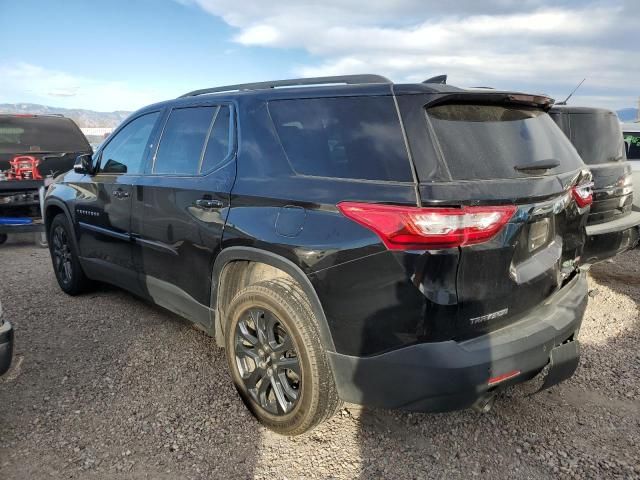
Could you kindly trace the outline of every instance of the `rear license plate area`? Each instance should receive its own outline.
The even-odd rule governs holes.
[[[543,383],[538,392],[545,390],[571,377],[576,370],[579,362],[579,342],[576,340],[570,340],[552,349],[550,353],[550,357],[548,369]]]

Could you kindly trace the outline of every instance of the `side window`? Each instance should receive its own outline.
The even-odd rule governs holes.
[[[207,144],[203,159],[202,166],[200,171],[203,173],[209,172],[219,165],[227,157],[229,150],[230,111],[228,106],[221,106],[218,111],[213,123]]]
[[[280,142],[293,170],[296,174],[337,178],[389,181],[412,181],[411,167],[397,112],[392,97],[380,97],[354,97],[289,100],[274,100],[268,105]]]
[[[113,137],[101,152],[100,173],[121,174],[136,174],[141,173],[142,164],[153,128],[159,116],[159,112],[153,112],[139,117],[128,124]]]
[[[164,128],[155,159],[153,172],[163,174],[196,175],[198,171],[202,156],[204,145],[211,126],[214,114],[218,107],[196,107],[178,108],[172,110]]]

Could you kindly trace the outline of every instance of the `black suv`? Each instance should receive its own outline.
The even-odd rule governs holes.
[[[53,265],[61,289],[74,296],[95,280],[113,283],[191,320],[225,347],[232,379],[248,407],[266,426],[285,434],[300,434],[334,414],[342,400],[377,407],[432,411],[488,406],[497,390],[534,377],[551,363],[544,387],[571,376],[579,359],[576,337],[587,302],[587,282],[579,268],[585,237],[584,228],[591,199],[590,174],[567,138],[546,113],[553,101],[545,97],[509,92],[465,90],[442,84],[395,84],[376,74],[278,81],[204,89],[138,111],[128,118],[92,156],[80,156],[74,170],[49,187],[45,207]]]
[[[549,111],[550,115],[571,141],[592,173],[594,182],[593,199],[586,227],[587,239],[583,255],[584,262],[594,263],[614,256],[635,246],[638,241],[638,226],[640,222],[640,212],[632,211],[633,203],[633,183],[631,164],[627,161],[623,134],[618,117],[614,111],[597,108],[556,105]]]

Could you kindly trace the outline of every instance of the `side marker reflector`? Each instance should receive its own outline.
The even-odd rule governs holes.
[[[490,378],[488,381],[488,386],[493,386],[497,384],[513,378],[517,376],[522,372],[518,370],[515,370],[510,372]]]

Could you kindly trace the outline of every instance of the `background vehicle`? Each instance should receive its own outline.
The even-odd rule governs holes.
[[[640,185],[640,123],[623,123],[621,126],[628,160],[631,165],[633,177],[634,185]],[[635,210],[640,211],[640,194],[635,194],[633,203]]]
[[[640,222],[640,212],[632,212],[633,198],[633,181],[630,163],[626,161],[625,148],[619,121],[615,113],[606,109],[566,106],[554,106],[550,112],[551,116],[566,134],[592,172],[594,181],[593,200],[586,229],[589,237],[584,252],[584,261],[592,263],[609,258],[636,245],[638,240],[638,226]]]
[[[288,80],[205,89],[137,111],[114,132],[93,157],[87,155],[48,189],[45,207],[53,265],[61,289],[72,295],[80,293],[92,279],[116,284],[191,320],[225,346],[233,381],[247,405],[260,421],[280,433],[300,434],[332,415],[342,400],[379,407],[431,411],[487,406],[501,386],[528,380],[552,362],[545,387],[569,377],[578,365],[576,336],[587,303],[586,276],[579,271],[586,217],[591,200],[590,175],[573,147],[547,114],[550,98],[502,91],[469,91],[442,84],[396,84],[375,75]]]
[[[7,372],[10,367],[12,358],[13,348],[13,329],[11,324],[4,319],[2,305],[0,302],[0,376]]]
[[[45,232],[41,216],[40,189],[55,176],[71,169],[76,157],[80,154],[92,153],[92,151],[83,134],[72,120],[61,116],[51,115],[0,114],[0,243],[5,243],[8,233],[36,232],[36,241],[44,246],[46,242],[41,232]]]

